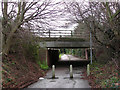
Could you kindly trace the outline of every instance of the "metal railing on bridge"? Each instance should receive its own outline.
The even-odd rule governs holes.
[[[79,32],[80,33],[76,32],[75,32],[72,30],[41,30],[38,32],[33,32],[40,37],[48,37],[53,38],[57,37],[55,38],[59,37],[63,37],[66,38],[64,37],[73,38],[85,38],[83,39],[89,38],[89,33]]]

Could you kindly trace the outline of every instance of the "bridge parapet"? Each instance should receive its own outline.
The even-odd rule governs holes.
[[[47,37],[52,38],[76,38],[89,39],[89,34],[81,32],[77,33],[72,30],[39,30],[41,31],[34,33],[37,35],[42,38],[49,38]]]
[[[42,32],[42,30],[38,33],[39,37],[38,36],[40,43],[41,48],[42,47],[51,48],[89,48],[89,40],[88,42],[89,38],[89,35],[82,33],[76,33],[72,30],[43,30]]]

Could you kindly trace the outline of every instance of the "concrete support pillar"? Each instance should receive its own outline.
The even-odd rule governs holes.
[[[88,61],[88,53],[86,48],[85,50],[85,56]]]

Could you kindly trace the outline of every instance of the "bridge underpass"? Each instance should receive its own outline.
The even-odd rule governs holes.
[[[59,58],[59,49],[63,48],[68,49],[77,49],[81,48],[86,50],[86,55],[89,56],[87,51],[89,50],[89,46],[90,46],[88,41],[81,40],[80,38],[75,39],[77,38],[67,39],[63,38],[59,38],[56,40],[53,38],[48,38],[50,39],[45,38],[44,42],[42,41],[40,42],[40,46],[44,48],[47,48],[46,55],[47,53],[47,62],[49,66],[54,65],[58,62]],[[76,62],[77,64],[75,65],[79,64],[77,63],[80,62],[78,63],[82,65],[84,64],[88,64],[90,61],[89,62],[88,57],[86,57],[88,59],[85,60],[76,60],[79,62]],[[69,65],[72,63],[76,63],[74,62],[76,61],[70,61],[72,62],[68,61],[63,61],[65,62],[61,62],[59,63],[64,63],[62,64],[67,63]]]
[[[49,66],[51,67],[53,65],[58,65],[56,66],[60,65],[58,66],[63,65],[64,65],[68,66],[72,64],[74,66],[84,66],[85,64],[85,66],[90,63],[89,56],[88,58],[89,54],[87,51],[89,50],[85,49],[85,56],[86,58],[85,59],[76,57],[72,56],[73,55],[68,55],[64,54],[67,56],[71,56],[69,57],[73,59],[71,59],[71,60],[67,58],[66,60],[60,60],[59,55],[59,53],[60,55],[59,50],[55,49],[48,49],[47,54],[47,61]],[[75,57],[74,58],[73,58],[71,57]]]
[[[89,52],[88,54],[89,46],[90,46],[88,41],[87,41],[82,38],[83,39],[79,38],[75,38],[75,37],[70,38],[66,37],[62,38],[62,36],[55,38],[57,37],[52,37],[51,39],[50,35],[51,36],[50,34],[47,38],[43,37],[40,39],[44,39],[40,41],[40,46],[44,48],[47,48],[46,52],[47,62],[51,69],[52,64],[53,65],[55,65],[55,73],[56,79],[52,79],[51,76],[52,78],[52,70],[50,69],[45,77],[40,78],[39,81],[29,86],[28,88],[90,88],[90,87],[87,80],[82,79],[83,77],[83,71],[88,63],[90,63],[90,61],[88,56]],[[60,48],[74,49],[81,48],[85,49],[85,55],[86,59],[80,59],[78,57],[76,61],[74,56],[73,55],[74,59],[75,60],[69,60],[59,61],[59,49],[62,49]],[[70,74],[69,76],[70,71],[69,69],[69,65],[73,65],[73,79],[70,79]],[[70,36],[72,36],[71,34]]]
[[[80,33],[77,32],[77,33],[72,30],[44,30],[42,31],[41,31],[38,33],[39,37],[38,36],[39,43],[42,48],[46,48],[48,50],[46,51],[47,61],[48,65],[50,66],[56,63],[59,59],[59,54],[58,49],[65,48],[71,49],[74,48],[72,49],[77,48],[82,48],[86,49],[85,48],[89,50],[90,46],[89,39],[89,34]],[[89,60],[81,60],[81,63],[85,63],[83,62],[89,63]],[[69,61],[68,64],[70,63]]]
[[[49,60],[48,60],[50,63],[50,65],[51,63],[50,68],[45,77],[40,77],[38,81],[35,83],[29,86],[28,88],[90,88],[89,83],[88,85],[88,81],[83,79],[84,78],[83,73],[86,67],[86,65],[91,61],[89,61],[87,56],[87,52],[85,52],[86,58],[84,59],[80,59],[82,58],[75,57],[71,55],[68,56],[67,54],[67,56],[69,57],[69,61],[68,58],[62,57],[64,58],[61,59],[63,60],[59,60],[59,50],[51,48],[52,49],[48,49],[48,54]],[[51,68],[52,67],[51,65],[55,65],[55,78],[56,79],[52,78],[53,72]],[[73,77],[71,80],[70,75],[70,65],[74,66],[73,67]]]
[[[63,57],[61,61],[59,61],[59,50],[55,49],[49,49],[48,51],[49,63],[50,61],[51,65],[55,65],[55,78],[56,79],[52,78],[53,72],[51,68],[53,66],[50,66],[50,68],[45,77],[40,77],[38,81],[38,82],[35,83],[29,86],[28,88],[90,88],[90,85],[89,87],[88,81],[83,79],[84,78],[83,73],[86,67],[86,66],[90,61],[87,59],[83,59],[76,57],[75,57],[71,55],[68,56],[70,60],[68,60],[68,58]],[[71,80],[70,75],[70,65],[74,66],[73,67],[73,77]],[[86,58],[88,57],[86,56],[85,56]]]
[[[47,61],[49,66],[54,65],[56,65],[57,61],[58,63],[59,57],[59,49],[63,49],[61,48],[68,49],[79,49],[80,48],[85,49],[86,59],[84,60],[76,60],[76,62],[75,61],[64,61],[59,63],[63,64],[67,64],[70,65],[71,64],[78,65],[79,62],[79,66],[80,65],[88,64],[90,61],[88,59],[89,54],[88,56],[89,44],[89,42],[85,41],[80,41],[80,39],[73,40],[69,40],[59,39],[59,42],[58,40],[56,41],[48,41],[40,42],[40,46],[46,48],[47,48],[46,55],[47,53]],[[78,64],[74,64],[76,63],[77,63]]]

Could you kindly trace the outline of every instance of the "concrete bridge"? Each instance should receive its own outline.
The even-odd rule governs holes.
[[[52,48],[89,48],[90,47],[90,43],[87,41],[83,39],[77,38],[42,38],[42,42],[41,40],[40,45],[41,47]]]
[[[55,30],[51,31],[45,32],[40,32],[43,33],[38,35],[42,35],[38,38],[39,40],[40,46],[44,48],[46,48],[46,59],[43,60],[47,60],[47,62],[49,66],[56,63],[59,59],[59,50],[57,49],[64,48],[84,48],[85,50],[86,60],[82,60],[80,61],[85,61],[89,62],[88,57],[88,52],[87,52],[88,50],[86,49],[89,49],[90,45],[89,41],[87,40],[88,38],[87,39],[85,38],[89,36],[90,35],[86,36],[82,37],[84,36],[83,35],[79,33],[79,35],[77,32],[77,35],[73,33],[73,32],[69,30],[71,32],[66,31],[68,32],[66,33],[65,34],[66,30]]]

